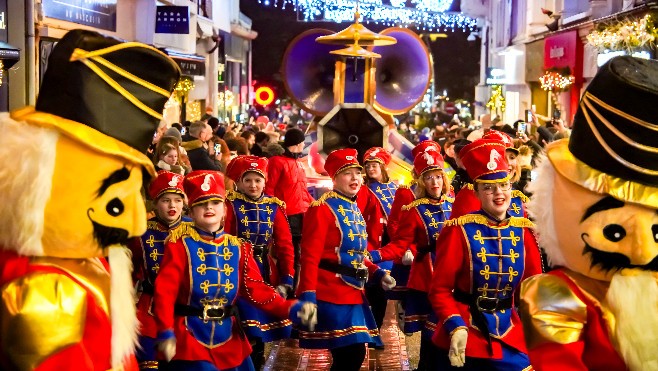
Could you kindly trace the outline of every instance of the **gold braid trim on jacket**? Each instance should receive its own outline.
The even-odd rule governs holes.
[[[284,202],[276,197],[272,197],[268,196],[263,197],[259,200],[254,200],[250,199],[240,192],[236,192],[231,190],[227,192],[226,199],[230,201],[234,201],[235,199],[239,199],[248,202],[257,204],[264,203],[275,203],[285,209],[286,206]]]
[[[456,219],[451,219],[445,222],[444,226],[450,226],[463,225],[471,223],[475,223],[485,225],[489,225],[489,220],[485,216],[477,214],[467,214],[460,217]],[[519,217],[510,217],[508,221],[507,226],[518,227],[523,227],[534,228],[535,225],[529,220],[525,218]]]

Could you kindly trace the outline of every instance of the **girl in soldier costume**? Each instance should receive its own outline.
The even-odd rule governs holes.
[[[223,174],[213,171],[193,171],[185,177],[184,188],[189,198],[190,212],[194,225],[186,228],[180,228],[170,235],[165,248],[165,253],[155,287],[155,315],[158,328],[159,347],[166,359],[171,362],[160,364],[160,369],[169,370],[249,371],[254,370],[250,357],[251,347],[236,318],[238,297],[243,298],[253,305],[282,320],[291,317],[304,319],[303,323],[313,326],[313,305],[294,301],[286,301],[264,282],[252,254],[253,250],[250,243],[225,233],[221,225],[225,215],[224,203],[225,195]]]
[[[155,216],[148,220],[146,233],[139,238],[131,241],[130,247],[132,251],[134,271],[133,275],[140,289],[137,305],[137,317],[141,325],[139,340],[140,346],[136,354],[140,369],[152,369],[158,367],[156,342],[157,330],[152,310],[155,280],[160,268],[164,254],[165,242],[170,233],[182,225],[191,223],[191,219],[186,216],[182,216],[185,200],[182,175],[163,170],[158,172],[157,176],[151,183],[148,190],[149,197],[153,200],[155,208]]]
[[[350,371],[359,370],[365,357],[365,344],[382,345],[378,329],[364,295],[364,286],[367,279],[381,283],[385,290],[394,287],[396,282],[386,271],[364,258],[368,248],[366,224],[356,204],[356,197],[363,180],[356,150],[347,148],[333,151],[327,158],[325,167],[334,184],[334,190],[325,194],[317,201],[313,203],[306,214],[301,244],[301,270],[297,295],[300,300],[317,303],[318,325],[316,329],[303,327],[299,329],[300,348],[330,349],[333,360],[331,370]]]
[[[387,221],[398,186],[389,178],[386,167],[391,159],[391,155],[382,147],[372,147],[364,154],[363,161],[365,170],[364,185],[360,189],[357,198],[357,204],[365,219],[369,242],[369,247],[376,249],[386,244],[390,241],[386,228]],[[387,299],[384,291],[379,284],[367,284],[366,289],[366,294],[378,327],[381,328],[386,311]],[[378,264],[381,268],[390,272],[393,264],[392,260]]]
[[[404,331],[408,334],[419,331],[423,332],[421,342],[421,351],[418,370],[432,369],[431,363],[432,349],[431,337],[437,322],[432,312],[427,296],[432,274],[437,239],[446,220],[450,218],[453,200],[449,195],[450,186],[443,168],[443,157],[436,151],[431,150],[417,154],[414,162],[414,171],[417,175],[415,192],[417,199],[402,208],[401,225],[394,240],[379,250],[371,253],[374,262],[385,261],[401,257],[403,264],[412,265],[407,285],[408,291],[404,301],[405,313]]]
[[[235,158],[228,164],[227,175],[236,183],[237,191],[230,191],[227,195],[225,228],[226,232],[251,242],[256,263],[264,280],[276,288],[277,292],[285,298],[291,294],[294,274],[294,249],[292,243],[292,237],[285,212],[285,204],[277,198],[263,193],[267,178],[268,161],[265,157],[247,156],[242,155]],[[264,361],[264,343],[289,338],[291,330],[291,322],[286,319],[282,320],[268,315],[245,300],[239,299],[240,316],[243,328],[252,344],[253,350],[251,357],[257,370]]]

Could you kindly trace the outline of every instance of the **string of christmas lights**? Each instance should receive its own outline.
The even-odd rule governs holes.
[[[625,19],[611,23],[601,25],[587,36],[587,43],[602,51],[609,50],[615,51],[620,50],[631,51],[645,47],[650,47],[654,45],[658,36],[658,31],[655,17],[649,14],[640,19]]]
[[[492,85],[491,90],[492,88],[492,94],[489,100],[486,104],[486,106],[492,113],[501,114],[505,112],[506,108],[506,100],[503,93],[502,86],[500,85]]]
[[[407,0],[359,0],[359,11],[364,23],[372,23],[390,26],[415,27],[420,30],[432,31],[436,30],[445,31],[454,31],[458,29],[472,31],[476,29],[476,20],[465,16],[461,13],[447,12],[454,0],[410,0],[411,6],[407,6]],[[284,9],[293,9],[299,12],[302,20],[307,22],[318,21],[347,22],[353,21],[357,4],[357,0],[258,0],[261,5]]]
[[[546,71],[544,75],[539,78],[542,89],[546,91],[557,92],[566,90],[574,83],[575,79],[573,75],[563,75],[557,72],[553,71]]]

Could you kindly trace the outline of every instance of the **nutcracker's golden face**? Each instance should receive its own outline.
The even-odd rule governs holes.
[[[45,255],[70,258],[93,257],[106,255],[104,250],[111,245],[126,243],[129,237],[141,236],[146,228],[146,216],[143,199],[140,192],[143,180],[142,167],[117,158],[92,151],[63,135],[58,139],[51,195],[45,207],[45,231],[42,241]]]
[[[556,173],[554,180],[553,201],[555,229],[555,237],[562,252],[565,265],[569,268],[596,279],[609,281],[614,274],[624,269],[635,269],[649,271],[658,271],[658,210],[621,201],[610,196],[589,191]]]

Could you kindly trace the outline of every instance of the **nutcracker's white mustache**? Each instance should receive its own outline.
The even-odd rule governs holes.
[[[658,317],[655,313],[658,309],[658,283],[655,273],[635,270],[624,270],[612,277],[606,300],[616,320],[616,326],[614,330],[617,341],[616,348],[624,360],[630,371],[639,371],[658,370]]]
[[[111,313],[112,337],[111,344],[112,348],[112,367],[115,369],[121,369],[120,367],[125,360],[134,353],[137,342],[137,332],[139,324],[136,315],[134,292],[131,275],[132,269],[131,252],[124,246],[118,245],[114,245],[109,248],[109,259],[111,274],[110,309]]]

